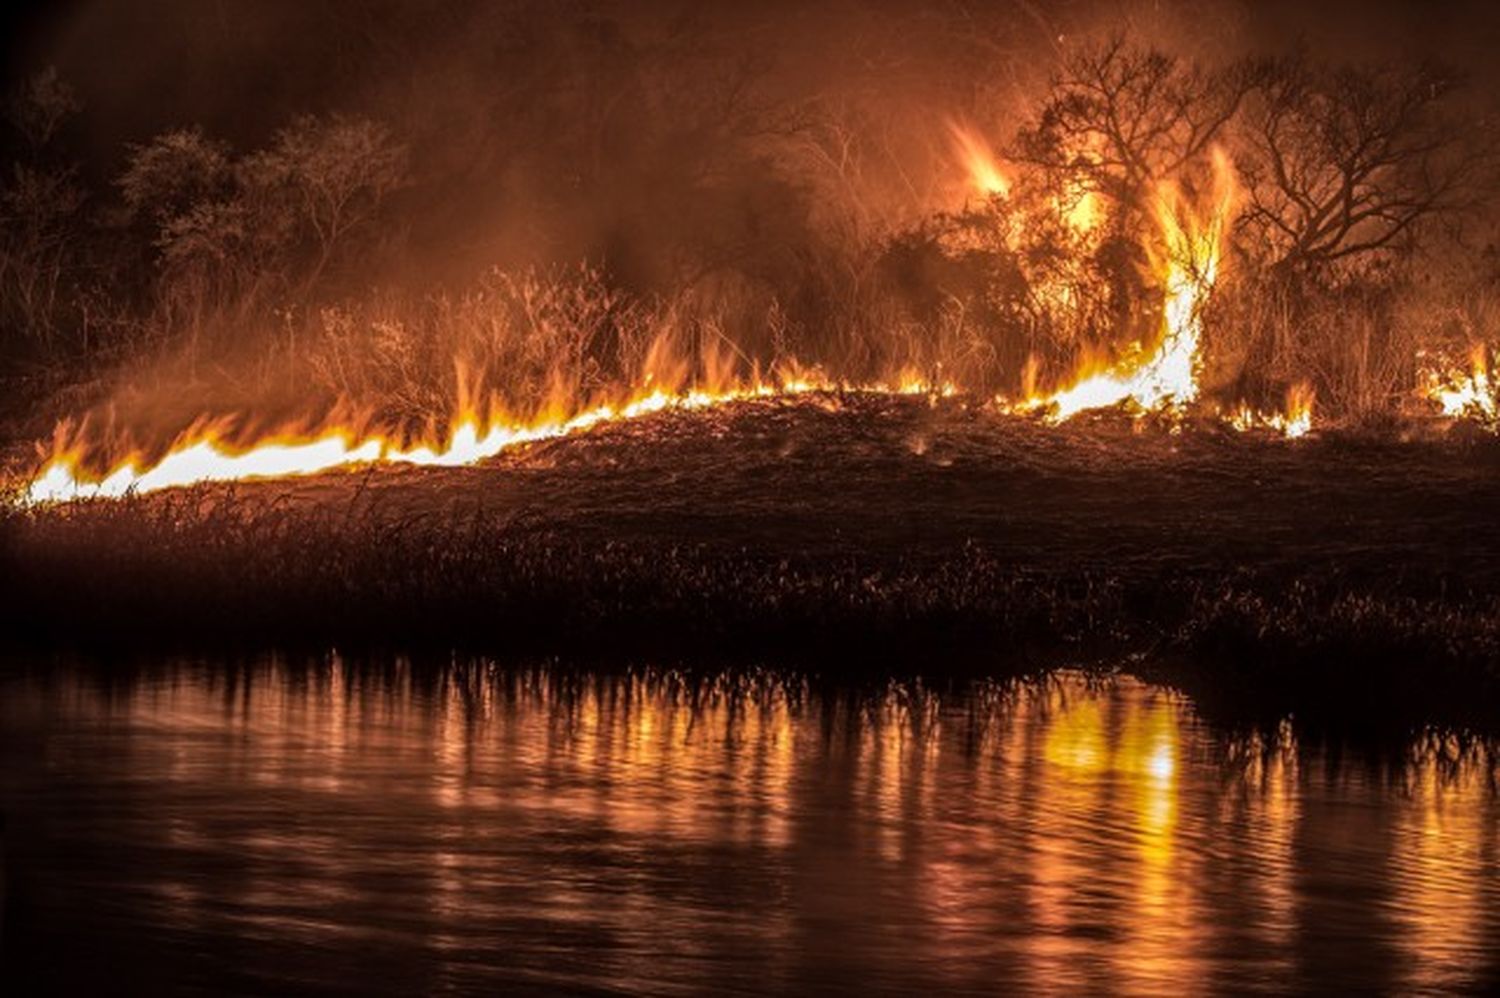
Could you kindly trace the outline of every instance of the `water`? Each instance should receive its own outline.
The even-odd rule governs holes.
[[[113,672],[63,665],[10,670],[0,682],[0,804],[5,816],[4,982],[6,991],[480,992],[497,987],[667,993],[824,989],[1143,992],[1263,989],[1483,990],[1500,984],[1500,752],[1431,739],[1378,758],[1299,743],[1291,730],[1237,734],[1206,726],[1180,697],[1130,681],[1063,676],[1032,685],[931,693],[910,685],[852,692],[741,674],[700,685],[671,676],[459,668],[177,664]]]

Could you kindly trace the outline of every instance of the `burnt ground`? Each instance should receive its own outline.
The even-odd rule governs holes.
[[[788,403],[759,401],[708,413],[670,413],[512,452],[480,467],[441,470],[382,468],[296,481],[205,487],[131,499],[7,513],[0,526],[0,624],[11,645],[108,655],[329,648],[666,664],[745,662],[851,676],[911,670],[936,675],[997,674],[1075,664],[1115,666],[1187,687],[1211,711],[1297,713],[1363,723],[1500,725],[1500,442],[1481,435],[1410,441],[1330,437],[1292,442],[1198,426],[1176,434],[1109,415],[1055,429],[950,400],[823,396]]]

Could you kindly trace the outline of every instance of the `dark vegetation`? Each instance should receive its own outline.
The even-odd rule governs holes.
[[[1190,442],[1134,433],[1113,421],[1062,431],[977,415],[956,403],[887,402],[850,396],[834,412],[812,405],[750,404],[720,416],[666,416],[516,453],[487,468],[426,472],[381,471],[305,482],[194,490],[9,513],[2,527],[0,629],[14,645],[117,655],[160,651],[231,653],[272,646],[376,655],[383,650],[703,668],[764,664],[850,682],[903,674],[995,676],[1066,666],[1118,667],[1189,688],[1208,708],[1239,719],[1295,714],[1302,721],[1385,730],[1439,721],[1489,732],[1500,715],[1500,537],[1488,513],[1500,498],[1500,453],[1491,441],[1394,444],[1342,438],[1298,446],[1203,431]]]

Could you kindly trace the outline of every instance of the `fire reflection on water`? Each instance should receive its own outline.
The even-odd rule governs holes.
[[[352,667],[337,660],[315,666],[169,667],[108,685],[66,668],[0,680],[0,796],[38,901],[26,951],[42,955],[92,931],[118,935],[153,956],[150,974],[250,950],[281,956],[275,974],[437,987],[498,980],[581,988],[771,988],[863,978],[887,984],[1076,990],[1110,982],[1129,992],[1303,984],[1419,990],[1472,988],[1494,981],[1500,941],[1495,750],[1483,743],[1418,745],[1402,762],[1337,762],[1323,747],[1300,745],[1290,727],[1231,735],[1205,726],[1181,697],[1126,679],[1071,676],[937,694],[911,683],[858,691],[741,672],[698,682],[670,672],[595,674],[558,669]],[[67,919],[94,910],[83,928]]]
[[[1415,755],[1402,774],[1392,845],[1392,865],[1401,872],[1391,907],[1406,930],[1398,939],[1405,952],[1407,972],[1400,989],[1413,994],[1462,991],[1469,982],[1463,968],[1468,955],[1496,945],[1492,931],[1486,940],[1486,920],[1492,920],[1497,898],[1494,879],[1500,854],[1500,822],[1494,812],[1473,808],[1472,800],[1494,791],[1496,770],[1448,742],[1440,742]]]

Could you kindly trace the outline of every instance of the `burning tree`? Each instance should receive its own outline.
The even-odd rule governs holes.
[[[1137,46],[1119,34],[1101,46],[1085,48],[1067,58],[1030,126],[1021,131],[1012,147],[1012,158],[1052,174],[1059,185],[1073,184],[1101,194],[1118,206],[1117,225],[1137,224],[1142,213],[1149,215],[1158,185],[1165,180],[1191,181],[1205,167],[1210,151],[1223,137],[1258,78],[1259,67],[1248,60],[1211,68],[1156,49]]]
[[[941,303],[989,327],[988,346],[998,365],[1009,368],[1009,390],[1031,395],[1036,381],[1055,382],[1076,379],[1083,368],[1108,367],[1125,354],[1147,355],[1160,334],[1169,247],[1165,215],[1190,205],[1221,225],[1227,174],[1213,157],[1257,76],[1250,62],[1208,67],[1115,37],[1102,45],[1084,48],[1068,56],[1025,127],[1005,147],[1005,178],[982,144],[962,132],[960,154],[984,198],[897,243],[908,285],[914,273],[937,285],[916,298]]]

